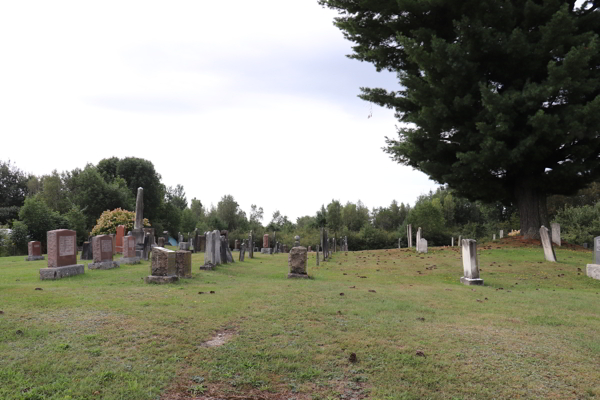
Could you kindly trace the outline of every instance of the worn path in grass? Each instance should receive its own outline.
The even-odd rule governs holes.
[[[600,363],[600,283],[584,276],[585,264],[591,261],[592,253],[557,248],[558,264],[546,263],[540,248],[534,244],[514,245],[507,240],[479,247],[479,259],[485,286],[473,288],[458,283],[462,270],[459,248],[434,248],[424,256],[407,249],[338,253],[329,261],[316,268],[314,253],[308,257],[311,280],[287,280],[287,255],[260,255],[246,262],[220,266],[214,271],[198,271],[204,254],[193,254],[193,278],[173,285],[145,285],[141,279],[148,274],[148,263],[105,271],[88,271],[84,275],[55,281],[39,281],[37,272],[46,262],[24,262],[22,257],[0,258],[0,399],[206,399],[210,398],[301,399],[353,398],[400,399],[497,399],[522,398],[591,399],[600,397],[598,370]],[[356,353],[357,363],[349,362],[350,353]]]

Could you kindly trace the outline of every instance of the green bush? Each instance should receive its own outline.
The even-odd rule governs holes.
[[[14,221],[12,229],[11,240],[12,244],[16,247],[17,254],[28,254],[28,244],[29,240],[28,229],[27,225],[21,221]]]
[[[561,224],[561,238],[569,243],[582,245],[584,242],[593,243],[593,238],[600,235],[600,201],[594,205],[586,205],[578,207],[572,207],[566,206],[558,211],[553,222]]]
[[[125,210],[118,208],[111,211],[108,210],[103,212],[98,220],[91,233],[93,236],[107,234],[115,234],[118,226],[123,224],[125,227],[125,232],[133,230],[135,221],[135,212]],[[151,226],[147,218],[143,218],[143,224],[146,228]],[[156,233],[160,235],[160,232]]]

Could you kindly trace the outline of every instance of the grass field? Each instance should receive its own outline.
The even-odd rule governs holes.
[[[308,269],[311,280],[287,280],[287,255],[254,254],[256,258],[217,267],[215,271],[198,271],[204,254],[193,254],[193,277],[171,285],[146,285],[141,278],[149,274],[149,262],[110,270],[86,270],[86,274],[57,281],[39,281],[38,269],[46,266],[46,261],[25,262],[21,256],[0,259],[0,399],[15,399],[503,399],[600,399],[600,282],[585,276],[585,264],[593,261],[590,251],[557,248],[558,263],[545,263],[542,249],[508,239],[478,248],[483,288],[461,285],[462,265],[459,248],[431,248],[428,254],[416,255],[413,249],[336,253],[331,260],[316,267],[314,253],[309,256]],[[350,353],[356,353],[357,362],[349,362]]]

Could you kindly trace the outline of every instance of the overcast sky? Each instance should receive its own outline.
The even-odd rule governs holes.
[[[294,221],[298,216],[313,215],[322,204],[362,200],[369,208],[389,205],[392,200],[413,204],[417,196],[438,186],[421,173],[395,163],[382,150],[386,136],[396,137],[396,121],[392,112],[358,99],[359,87],[399,88],[394,74],[377,72],[372,65],[346,58],[352,46],[332,23],[335,13],[318,5],[316,0],[232,0],[224,2],[172,1],[5,1],[0,3],[0,160],[11,160],[22,170],[37,175],[83,167],[109,157],[139,157],[151,160],[167,186],[184,185],[188,201],[196,196],[206,205],[217,204],[222,196],[230,193],[248,214],[251,203],[264,207],[266,224],[277,209]]]

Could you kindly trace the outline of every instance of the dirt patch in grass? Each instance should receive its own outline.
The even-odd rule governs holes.
[[[235,331],[231,330],[222,330],[217,332],[210,340],[204,342],[199,346],[204,347],[218,347],[228,342],[236,333]]]

